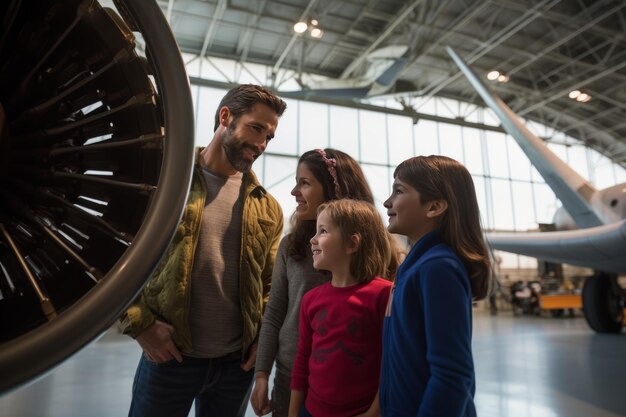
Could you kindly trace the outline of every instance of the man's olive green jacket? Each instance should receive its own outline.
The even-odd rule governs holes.
[[[191,274],[195,249],[197,244],[206,194],[206,185],[200,166],[196,163],[193,175],[191,188],[183,215],[173,240],[160,264],[140,295],[121,318],[123,332],[135,338],[158,319],[174,326],[173,341],[184,354],[192,351],[192,342],[189,321]],[[250,346],[258,336],[264,309],[268,300],[273,266],[283,227],[283,218],[282,211],[278,203],[259,183],[254,173],[251,171],[243,175],[243,212],[240,265],[240,301],[243,324],[242,356],[246,355]]]

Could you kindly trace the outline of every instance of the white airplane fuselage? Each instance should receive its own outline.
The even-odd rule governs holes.
[[[598,216],[604,225],[616,222],[626,218],[626,183],[622,183],[598,191],[591,196],[589,203],[593,210]],[[574,220],[564,207],[560,207],[556,212],[553,219],[556,229],[561,231],[568,230],[574,230],[578,228]]]

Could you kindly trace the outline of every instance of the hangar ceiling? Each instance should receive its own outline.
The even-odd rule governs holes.
[[[626,168],[626,1],[620,0],[271,0],[158,0],[159,5],[170,22],[182,51],[200,55],[227,58],[320,75],[336,79],[349,79],[362,75],[367,69],[367,56],[375,50],[391,45],[407,45],[406,62],[388,93],[395,93],[416,110],[432,96],[445,97],[483,105],[480,99],[446,53],[445,46],[452,46],[480,75],[496,69],[510,78],[506,83],[491,82],[491,86],[519,115],[546,125],[585,142]],[[298,21],[316,19],[324,35],[320,39],[294,34],[293,25]],[[568,97],[575,90],[591,95],[591,101],[583,102]]]

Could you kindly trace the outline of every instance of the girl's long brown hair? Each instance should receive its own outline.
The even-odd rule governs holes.
[[[479,300],[486,297],[491,287],[491,265],[487,247],[481,230],[479,209],[474,186],[471,176],[465,167],[456,160],[440,155],[414,157],[404,161],[395,169],[394,176],[417,190],[420,194],[422,204],[435,200],[445,200],[449,205],[439,222],[438,231],[442,240],[456,252],[463,262],[469,274],[473,298]]]

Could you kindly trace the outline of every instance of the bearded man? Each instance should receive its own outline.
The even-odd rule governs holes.
[[[136,373],[129,416],[148,416],[187,417],[195,400],[196,416],[213,417],[237,417],[245,412],[254,372],[257,340],[264,308],[268,298],[273,265],[283,225],[282,211],[278,203],[259,183],[251,168],[275,134],[279,118],[286,108],[285,102],[263,87],[252,85],[242,85],[229,90],[216,110],[214,136],[206,148],[198,149],[188,201],[176,234],[161,263],[140,295],[121,318],[123,331],[137,340],[143,351]]]

